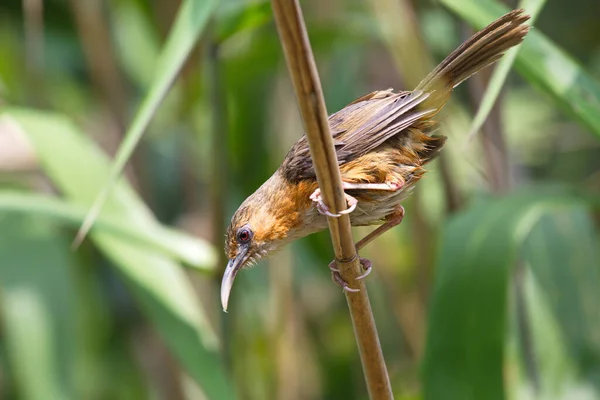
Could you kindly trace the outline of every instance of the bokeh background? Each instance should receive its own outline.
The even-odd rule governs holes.
[[[304,238],[257,267],[238,274],[227,315],[220,310],[218,291],[223,266],[222,241],[229,216],[278,166],[290,145],[302,135],[302,127],[268,1],[123,0],[1,0],[0,13],[0,399],[367,399],[367,394],[345,300],[326,268],[333,255],[327,231]],[[443,114],[441,133],[449,137],[446,149],[406,203],[406,220],[363,251],[375,265],[368,288],[396,399],[600,399],[600,259],[597,234],[600,179],[600,31],[597,0],[522,1],[521,5],[540,13],[483,128],[468,136],[492,73],[490,68],[459,87]],[[330,113],[361,95],[380,88],[411,89],[438,62],[473,32],[516,5],[474,0],[305,0],[302,4]],[[123,140],[137,133],[146,132],[86,240],[74,251],[70,245],[91,204],[108,183],[112,160]],[[182,68],[171,88],[167,77]],[[164,102],[153,108],[151,102],[165,94]],[[370,230],[359,228],[356,238]]]

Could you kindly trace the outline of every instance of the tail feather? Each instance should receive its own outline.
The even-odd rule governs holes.
[[[511,11],[471,37],[447,57],[418,85],[416,90],[436,93],[427,100],[428,105],[434,104],[436,109],[441,107],[446,100],[453,88],[475,73],[501,58],[505,51],[521,42],[529,30],[529,26],[523,24],[530,18],[523,9]]]

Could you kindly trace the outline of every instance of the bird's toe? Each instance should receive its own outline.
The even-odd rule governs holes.
[[[369,260],[365,258],[360,257],[360,263],[362,267],[365,272],[356,278],[356,280],[361,280],[367,277],[372,271],[372,262]]]
[[[348,283],[342,278],[339,272],[340,271],[333,271],[332,269],[332,280],[337,284],[342,287],[343,291],[354,293],[361,291],[359,290],[361,289],[356,289],[349,287]]]

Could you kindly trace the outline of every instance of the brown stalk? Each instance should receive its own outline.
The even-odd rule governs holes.
[[[124,131],[127,124],[127,99],[122,78],[120,74],[111,39],[109,25],[104,8],[104,2],[100,0],[71,0],[71,6],[85,58],[92,81],[118,125],[120,131]]]
[[[28,96],[32,104],[36,106],[42,106],[45,100],[44,95],[44,18],[44,4],[42,0],[23,0],[22,2],[24,21],[25,41],[26,69]]]
[[[329,130],[328,117],[318,74],[298,0],[272,0],[274,16],[299,105],[318,182],[324,201],[334,213],[346,209],[346,202],[342,188],[341,177],[331,135]],[[349,215],[343,215],[338,218],[327,218],[337,264],[342,278],[361,290],[356,293],[346,293],[347,300],[369,394],[371,399],[393,399],[392,392],[366,288],[363,282],[355,279],[361,274],[358,258],[351,230]]]

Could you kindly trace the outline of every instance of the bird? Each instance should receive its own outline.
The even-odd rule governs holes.
[[[221,283],[221,299],[223,310],[227,311],[229,299],[235,277],[240,270],[251,266],[293,241],[327,228],[327,217],[337,217],[348,212],[352,226],[381,225],[355,244],[357,251],[377,237],[401,222],[405,212],[401,204],[426,172],[425,166],[438,155],[446,141],[446,137],[438,134],[439,124],[434,118],[448,100],[454,88],[472,75],[500,59],[506,51],[522,42],[530,27],[525,22],[530,18],[521,8],[506,14],[472,36],[449,55],[411,91],[395,92],[391,89],[375,91],[358,98],[328,118],[348,208],[334,214],[322,200],[309,150],[306,136],[301,137],[291,148],[278,169],[253,194],[246,198],[233,215],[225,236],[225,251],[228,261]],[[334,281],[348,291],[355,291],[339,275],[332,262],[330,266]],[[367,259],[359,258],[366,272],[356,279],[364,278],[371,270],[371,264]]]

